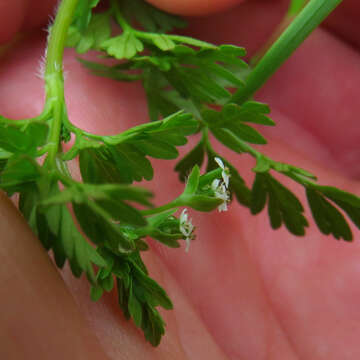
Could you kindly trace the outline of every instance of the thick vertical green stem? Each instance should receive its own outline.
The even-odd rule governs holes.
[[[46,106],[51,106],[53,116],[50,123],[50,127],[49,142],[50,146],[46,163],[53,164],[55,160],[60,144],[60,137],[62,121],[65,109],[63,70],[63,57],[65,42],[69,26],[71,24],[74,12],[77,6],[78,0],[62,0],[58,9],[54,23],[49,32],[48,46],[46,54],[45,77]]]
[[[343,1],[341,0],[311,0],[267,52],[251,72],[246,80],[246,86],[238,90],[232,97],[231,102],[241,104],[251,98],[267,81],[290,56],[322,21]]]

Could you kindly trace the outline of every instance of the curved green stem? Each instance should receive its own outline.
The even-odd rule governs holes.
[[[54,164],[59,148],[61,142],[60,138],[62,122],[65,110],[64,88],[63,71],[63,56],[66,38],[69,27],[72,21],[73,15],[79,0],[63,0],[60,4],[54,23],[50,31],[47,51],[46,53],[45,78],[46,106],[52,107],[52,118],[50,124],[49,140],[48,142],[50,146],[45,164]]]
[[[136,29],[131,26],[122,14],[118,2],[115,0],[111,0],[111,6],[116,20],[123,30],[125,32],[132,32],[135,36],[144,40],[148,40],[153,41],[154,37],[158,37],[162,34],[152,32],[142,31]],[[170,34],[166,34],[166,38],[175,42],[176,43],[184,43],[186,44],[204,48],[213,49],[217,47],[210,43],[190,37],[178,35]]]
[[[127,31],[133,31],[133,29],[129,23],[127,22],[125,18],[121,13],[119,5],[117,1],[111,0],[111,11],[112,11],[114,15],[116,20],[121,27],[124,32]]]
[[[26,125],[32,122],[45,121],[49,119],[50,113],[51,111],[45,106],[41,114],[37,116],[32,118],[28,118],[16,120],[8,118],[5,117],[0,115],[0,120],[2,123],[6,123],[18,126],[21,126]]]
[[[311,0],[278,39],[251,72],[246,80],[246,86],[238,90],[229,101],[234,103],[241,104],[251,98],[268,80],[290,56],[303,42],[311,33],[343,0]]]
[[[177,199],[174,200],[169,203],[164,205],[156,208],[144,210],[141,210],[141,214],[144,216],[146,216],[158,214],[167,210],[173,209],[178,207],[182,205],[178,203]]]

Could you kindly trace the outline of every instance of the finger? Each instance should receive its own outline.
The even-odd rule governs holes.
[[[0,310],[0,354],[2,359],[32,359],[37,360],[48,359],[50,353],[53,359],[91,359],[95,360],[104,359],[105,355],[99,345],[96,338],[91,334],[84,320],[60,277],[39,242],[31,232],[24,220],[18,213],[11,202],[0,192],[0,227],[2,235],[0,241]]]
[[[232,7],[246,0],[224,0],[220,1],[214,0],[147,0],[147,1],[163,10],[180,15],[199,15],[203,16],[212,13],[218,12]]]
[[[142,333],[134,325],[131,321],[127,321],[123,316],[118,304],[117,294],[113,292],[104,296],[99,302],[95,303],[89,299],[89,291],[87,282],[75,279],[67,267],[63,273],[64,278],[69,287],[73,292],[75,298],[89,322],[93,331],[97,336],[110,359],[118,360],[137,359],[169,359],[174,360],[197,359],[222,360],[228,359],[216,343],[196,311],[161,260],[151,251],[143,256],[151,277],[164,287],[170,296],[174,306],[174,311],[160,311],[166,323],[166,332],[159,347],[155,348],[145,341]]]

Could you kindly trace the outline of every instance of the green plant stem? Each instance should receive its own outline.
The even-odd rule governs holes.
[[[304,187],[313,185],[312,186],[316,185],[316,182],[305,177],[301,176],[297,174],[284,172],[277,169],[271,165],[270,169],[278,173],[280,173],[290,178],[296,182],[304,186]],[[238,139],[239,143],[241,143],[241,146],[244,152],[248,154],[254,158],[254,159],[258,160],[263,157],[267,158],[267,159],[273,163],[282,164],[267,157],[267,156],[253,148],[253,147],[246,142],[242,140]],[[207,175],[210,174],[209,172]]]
[[[316,182],[303,177],[297,174],[287,174],[285,173],[284,175],[301,185],[305,187],[304,188],[317,186],[318,185]]]
[[[62,121],[65,111],[64,87],[63,70],[63,56],[66,37],[70,25],[78,2],[78,0],[62,0],[58,9],[54,24],[50,30],[46,56],[45,75],[45,81],[46,103],[45,107],[50,106],[52,109],[52,118],[50,124],[50,129],[48,142],[50,146],[45,164],[52,166],[55,162],[61,140],[60,136],[61,132]]]
[[[133,33],[136,37],[144,40],[153,41],[154,37],[159,37],[159,34],[150,32],[137,30],[130,25],[122,14],[118,2],[115,0],[111,1],[112,10],[116,19],[116,20],[123,30],[125,32],[129,32]],[[166,38],[171,40],[177,43],[183,43],[200,47],[208,48],[212,49],[217,47],[210,43],[185,36],[169,34],[166,34]]]
[[[134,30],[126,20],[122,14],[121,13],[119,5],[117,1],[111,0],[111,8],[116,20],[121,27],[124,32],[128,31],[133,32]]]
[[[238,90],[232,97],[230,102],[241,104],[250,99],[268,80],[290,56],[303,42],[311,33],[343,0],[311,0],[267,52],[250,73],[246,80],[246,85]]]
[[[175,200],[169,203],[159,207],[151,209],[143,210],[141,210],[141,214],[144,216],[146,216],[158,214],[167,210],[173,209],[180,206],[181,204],[178,203],[178,199],[175,199]]]
[[[27,125],[32,122],[40,121],[44,121],[48,119],[50,114],[48,110],[44,109],[42,113],[41,114],[37,116],[32,118],[28,118],[16,120],[4,117],[0,115],[0,120],[2,123],[6,123],[14,125],[21,126]]]
[[[200,46],[204,48],[211,49],[217,48],[216,47],[216,46],[207,42],[191,38],[191,37],[182,36],[180,35],[176,35],[166,34],[166,38],[171,40],[175,42],[176,43],[182,43],[195,46]],[[156,33],[155,33],[140,31],[141,30],[132,29],[132,31],[137,38],[140,38],[144,40],[148,40],[153,41],[154,37],[158,37],[160,35]]]

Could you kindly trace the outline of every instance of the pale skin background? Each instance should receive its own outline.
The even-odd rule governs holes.
[[[167,333],[160,347],[155,349],[145,342],[139,331],[123,318],[117,307],[115,294],[107,296],[99,303],[93,305],[88,298],[88,286],[85,280],[74,280],[66,269],[61,277],[10,201],[0,194],[0,358],[8,360],[79,359],[95,360],[102,359],[237,359],[268,360],[272,359],[343,360],[360,358],[360,238],[357,232],[354,243],[349,244],[319,235],[315,226],[311,226],[305,238],[294,238],[282,229],[275,232],[270,229],[266,215],[251,217],[246,210],[234,203],[227,214],[197,215],[192,213],[198,236],[187,255],[183,250],[169,250],[159,247],[145,257],[152,274],[168,292],[174,303],[175,311],[163,312],[167,323]],[[264,132],[271,144],[266,150],[274,158],[295,163],[318,174],[322,183],[339,186],[360,195],[359,105],[360,83],[360,28],[358,24],[360,5],[357,0],[345,0],[323,29],[317,30],[295,55],[256,97],[272,105],[272,118],[279,124],[274,130]],[[0,57],[0,113],[15,118],[34,116],[41,111],[43,97],[42,82],[34,75],[44,48],[44,32],[36,29],[44,26],[57,1],[0,0],[0,42],[7,43],[20,31],[27,35]],[[87,129],[104,133],[112,133],[146,120],[146,105],[140,86],[134,84],[126,85],[91,76],[75,61],[72,51],[66,51],[65,68],[67,72],[66,93],[71,120]],[[189,33],[217,43],[228,42],[247,47],[250,55],[261,45],[281,18],[287,1],[185,0],[151,0],[158,6],[187,15],[213,13],[210,17],[192,20]],[[172,173],[173,162],[157,162],[156,167],[169,174],[168,180],[157,178],[158,203],[180,193],[182,187]],[[250,182],[249,170],[253,164],[253,160],[226,153]]]

